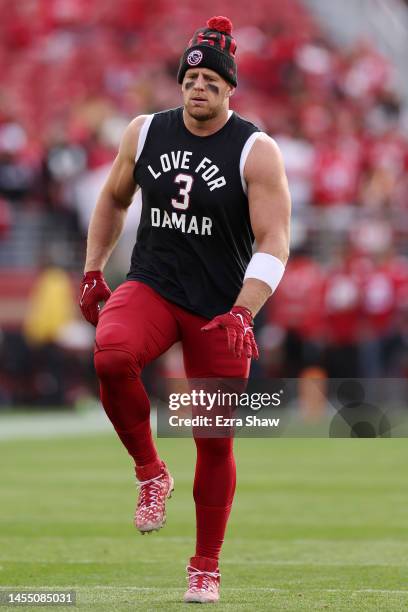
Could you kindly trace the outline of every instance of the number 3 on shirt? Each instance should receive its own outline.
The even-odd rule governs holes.
[[[193,182],[193,177],[186,174],[180,173],[175,177],[174,181],[179,184],[184,184],[184,186],[181,186],[179,190],[179,196],[183,197],[183,201],[181,203],[178,199],[172,198],[171,203],[174,208],[182,210],[186,210],[189,206],[190,200],[190,193],[192,188]]]

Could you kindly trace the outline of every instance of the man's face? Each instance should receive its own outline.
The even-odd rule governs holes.
[[[205,121],[217,116],[226,104],[226,102],[235,89],[217,73],[215,71],[205,68],[193,68],[186,71],[182,85],[182,89],[184,105],[186,111],[190,116],[199,121]]]

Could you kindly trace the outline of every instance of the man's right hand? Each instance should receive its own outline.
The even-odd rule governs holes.
[[[79,306],[86,320],[96,327],[98,321],[100,309],[99,302],[107,301],[111,294],[111,292],[105,280],[101,271],[90,271],[84,274],[80,288]]]

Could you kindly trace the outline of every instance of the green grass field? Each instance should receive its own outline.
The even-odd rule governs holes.
[[[405,439],[331,440],[265,439],[237,440],[238,488],[222,558],[222,598],[218,610],[354,610],[406,610],[408,606],[408,491],[406,477],[408,450]],[[136,493],[130,461],[112,433],[81,437],[1,441],[0,540],[0,583],[1,587],[70,588],[77,590],[77,607],[88,610],[185,610],[187,605],[180,603],[185,587],[185,564],[194,550],[194,510],[191,496],[194,456],[191,440],[159,440],[159,447],[176,479],[176,491],[169,503],[167,525],[161,532],[142,537],[131,525]],[[35,610],[48,608],[24,607]]]

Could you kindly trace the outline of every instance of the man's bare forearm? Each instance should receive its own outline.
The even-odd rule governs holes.
[[[251,311],[253,318],[258,313],[268,299],[272,294],[272,288],[265,282],[256,278],[247,278],[244,282],[241,290],[236,300],[235,305],[247,308]],[[273,240],[264,239],[258,246],[258,252],[264,253],[268,253],[276,257],[285,265],[288,258],[288,252],[287,241],[283,236],[278,242],[275,237]]]
[[[251,311],[253,317],[256,315],[270,296],[272,292],[271,288],[264,282],[260,280],[252,278],[245,279],[245,281],[235,303],[236,306],[243,306]]]
[[[127,212],[127,207],[119,203],[114,201],[112,197],[105,192],[102,192],[99,198],[92,215],[88,231],[87,244],[87,251],[84,272],[96,270],[103,270],[121,234],[124,224]]]

